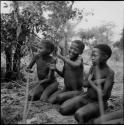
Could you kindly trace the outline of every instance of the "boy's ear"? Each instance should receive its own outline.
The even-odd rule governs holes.
[[[104,55],[105,59],[108,59],[108,55],[104,54],[106,55]]]
[[[81,55],[83,53],[83,49],[82,51],[81,49],[79,54]]]

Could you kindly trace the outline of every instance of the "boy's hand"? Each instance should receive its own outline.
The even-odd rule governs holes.
[[[33,71],[31,69],[27,68],[24,70],[29,73],[33,73]]]
[[[88,78],[88,80],[91,84],[92,80],[93,75],[91,73]]]
[[[57,57],[61,57],[62,55],[61,56],[61,51],[59,47],[57,50]]]
[[[96,80],[95,81],[95,85],[101,85],[104,81],[105,83],[105,79],[98,79]]]
[[[50,69],[52,70],[56,70],[56,65],[54,64],[50,64]]]

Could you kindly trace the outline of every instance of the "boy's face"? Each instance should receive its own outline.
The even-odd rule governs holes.
[[[70,59],[73,59],[77,57],[80,53],[80,51],[77,44],[76,43],[72,43],[69,50],[69,55]]]
[[[106,58],[106,55],[101,52],[98,48],[93,48],[92,55],[91,54],[92,63],[96,65],[100,64],[101,62],[105,62]]]
[[[49,52],[45,45],[43,44],[40,48],[39,54],[40,53],[42,55],[48,55],[49,53]]]

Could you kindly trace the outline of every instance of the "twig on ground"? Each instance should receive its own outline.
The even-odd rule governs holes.
[[[19,87],[25,88],[25,87],[21,85],[17,82],[16,81],[12,81],[12,83],[16,83],[16,85],[21,86]]]
[[[28,99],[29,87],[29,73],[27,73],[28,75],[27,79],[26,92],[26,96],[24,108],[23,119],[23,124],[26,124],[27,112]]]

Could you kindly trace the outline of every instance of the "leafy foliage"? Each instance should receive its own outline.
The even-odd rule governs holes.
[[[77,9],[78,8],[74,9],[73,8],[74,1],[24,1],[13,1],[11,7],[12,5],[13,9],[12,13],[8,14],[2,14],[1,20],[2,28],[1,34],[2,42],[1,40],[3,51],[5,51],[6,46],[11,46],[15,49],[13,58],[12,56],[10,57],[14,59],[13,60],[13,71],[16,72],[20,69],[16,70],[17,66],[19,69],[20,60],[25,54],[29,54],[26,52],[30,52],[29,50],[33,51],[37,51],[41,43],[42,39],[38,38],[37,34],[41,31],[44,38],[44,39],[48,39],[56,45],[58,45],[61,41],[65,41],[65,50],[67,50],[67,37],[69,37],[67,30],[69,31],[68,22],[73,19],[80,20],[84,17],[83,13],[84,12]],[[44,17],[44,13],[48,13],[46,12],[50,12],[48,15],[49,19]],[[11,61],[12,59],[8,59]],[[11,64],[12,64],[12,63],[8,62]]]
[[[77,16],[79,16],[79,15],[78,11],[72,9],[72,7],[74,3],[74,1],[50,1],[46,3],[46,9],[50,11],[52,13],[50,14],[49,15],[49,20],[48,18],[47,23],[50,28],[47,32],[47,34],[43,34],[46,36],[44,37],[48,37],[57,42],[61,41],[64,36],[66,31],[65,30],[67,23],[69,20],[75,18]],[[80,15],[79,19],[80,17],[81,19],[81,14]]]
[[[106,23],[102,25],[99,27],[94,27],[90,29],[87,31],[81,30],[79,33],[82,39],[86,39],[87,40],[86,43],[88,46],[91,46],[91,44],[95,45],[96,44],[104,43],[110,45],[111,45],[112,41],[113,32],[112,29],[113,29],[115,25],[113,23],[109,22],[110,23]],[[88,40],[90,39],[94,39],[94,42],[90,43],[89,42]]]
[[[5,14],[7,15],[1,14],[1,40],[2,44],[1,42],[2,47],[6,47],[13,43],[14,39],[15,41],[16,35],[16,30],[17,28],[14,22],[13,17],[14,17],[13,13],[9,14]]]
[[[110,23],[106,23],[104,24],[98,28],[97,27],[92,29],[92,30],[94,33],[94,35],[98,43],[105,43],[110,45],[112,42],[113,31],[112,30],[115,26],[113,23],[109,22]]]
[[[115,47],[120,48],[118,49],[123,50],[124,37],[124,29],[123,27],[123,31],[122,31],[120,40],[115,42],[113,45]]]
[[[43,34],[45,39],[50,39],[55,42],[56,41],[58,42],[62,40],[65,34],[65,29],[68,21],[72,19],[76,19],[81,20],[83,17],[83,11],[79,11],[77,8],[75,9],[72,8],[74,1],[29,1],[15,1],[17,2],[13,2],[13,7],[16,9],[12,12],[14,13],[7,14],[13,16],[10,20],[13,22],[14,30],[14,32],[17,31],[17,35],[19,37],[19,41],[21,38],[25,38],[25,36],[28,36],[30,40],[30,35],[33,34],[37,33],[41,30]],[[43,15],[44,12],[48,12],[48,11],[52,13],[48,15],[49,17],[49,19],[45,19],[45,18]],[[3,40],[1,41],[7,41],[3,39],[8,37],[5,36],[2,36]],[[2,22],[2,26],[8,29],[3,23]],[[18,6],[19,11],[17,13],[17,4]],[[15,35],[16,33],[11,33],[13,32],[9,33],[12,35],[13,34]],[[13,39],[13,41],[16,41],[16,39]],[[25,39],[21,39],[24,41],[25,41]],[[3,31],[0,33],[3,34]],[[17,19],[18,17],[18,21],[17,23]],[[10,29],[12,29],[11,27],[10,25]],[[13,38],[17,38],[15,37],[13,36]],[[12,25],[12,23],[9,24]],[[20,9],[21,8],[23,9]],[[25,45],[25,42],[24,43]]]

